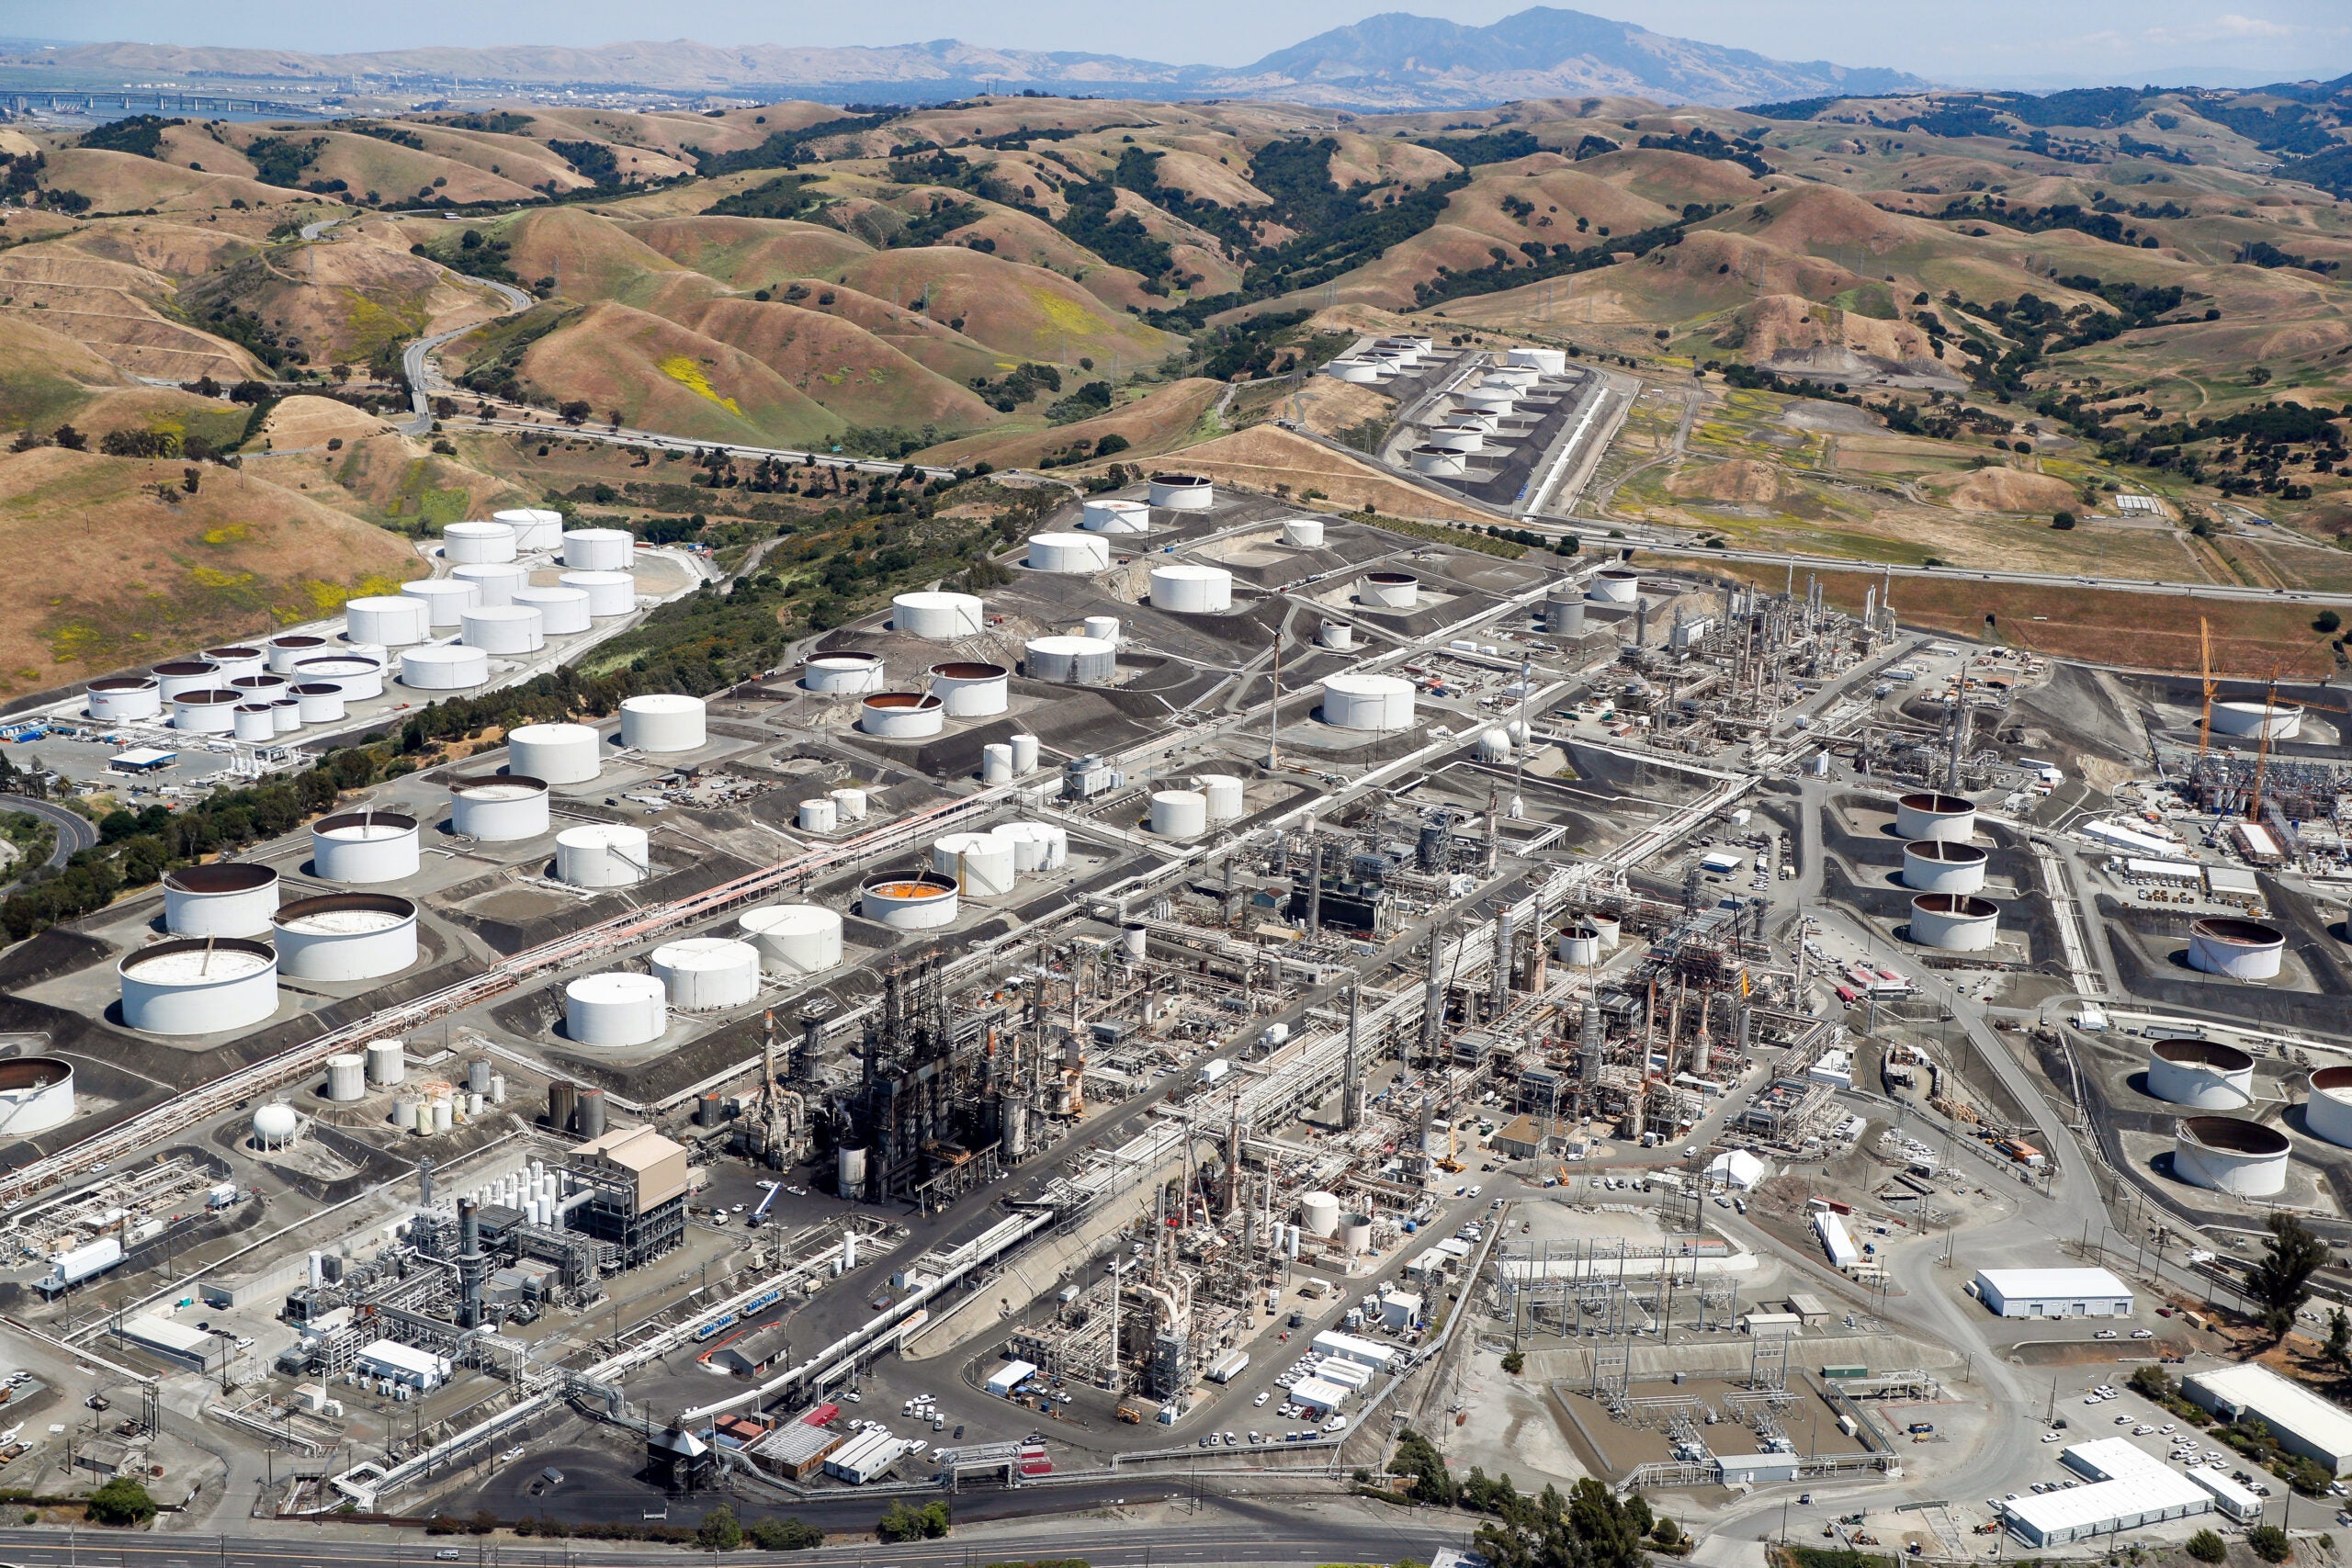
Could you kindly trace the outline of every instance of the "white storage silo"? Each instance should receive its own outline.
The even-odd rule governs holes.
[[[883,690],[888,677],[885,660],[878,655],[858,652],[841,652],[820,655],[810,659],[803,665],[800,684],[808,691],[835,695],[865,695]]]
[[[358,885],[393,881],[416,874],[420,863],[419,831],[415,818],[398,813],[368,809],[340,813],[319,818],[311,827],[313,874],[324,880]]]
[[[175,868],[164,874],[165,930],[174,935],[190,937],[221,936],[250,937],[265,934],[280,898],[280,875],[276,869],[257,863],[223,861]]]
[[[165,704],[188,692],[213,690],[225,685],[226,677],[221,674],[217,665],[207,660],[191,659],[164,662],[153,667],[160,701]]]
[[[2203,973],[2241,980],[2260,980],[2277,977],[2281,968],[2285,934],[2278,927],[2238,917],[2208,917],[2193,921],[2187,957],[2191,967]]]
[[[300,660],[322,655],[330,651],[334,645],[324,636],[306,633],[288,633],[269,639],[264,646],[266,669],[271,672],[291,676]]]
[[[2202,1115],[2181,1118],[2177,1124],[2172,1174],[2187,1183],[2244,1198],[2277,1196],[2285,1190],[2291,1144],[2282,1133],[2265,1123],[2230,1116]]]
[[[1012,753],[1012,764],[1016,776],[1023,776],[1038,769],[1040,758],[1040,739],[1035,734],[1017,731],[1007,739]]]
[[[729,938],[706,936],[680,939],[654,948],[650,960],[653,974],[663,985],[667,1005],[678,1010],[701,1011],[748,1005],[758,998],[762,955],[751,943]]]
[[[577,570],[562,571],[559,579],[560,586],[574,589],[586,594],[588,610],[592,619],[616,618],[633,614],[637,606],[636,580],[628,572]]]
[[[394,975],[413,965],[418,958],[417,906],[407,898],[383,894],[336,894],[292,901],[282,906],[272,919],[280,972],[286,977],[317,981],[352,981]],[[354,1071],[358,1071],[362,1058],[353,1056]]]
[[[963,895],[978,897],[1001,897],[1012,892],[1018,879],[1012,845],[986,832],[955,832],[940,837],[932,846],[932,867],[939,875],[954,879]]]
[[[269,703],[240,702],[232,710],[232,734],[241,740],[260,742],[271,740],[277,733],[274,718]]]
[[[451,580],[471,583],[476,591],[475,605],[480,608],[502,608],[511,606],[514,591],[528,585],[528,571],[524,566],[510,561],[503,563],[481,563],[461,565],[452,569]]]
[[[1023,668],[1031,679],[1080,685],[1108,685],[1115,680],[1117,666],[1116,643],[1087,637],[1050,635],[1029,639],[1024,643]]]
[[[1152,568],[1148,575],[1150,603],[1156,609],[1181,614],[1217,613],[1230,608],[1232,602],[1232,575],[1227,569],[1180,562]]]
[[[922,591],[897,594],[892,601],[892,627],[899,633],[933,640],[944,640],[980,634],[986,627],[983,602],[975,595],[958,592]]]
[[[1414,722],[1414,688],[1410,682],[1398,677],[1370,674],[1344,673],[1327,678],[1322,684],[1322,720],[1337,728],[1384,733],[1398,732],[1410,728]]]
[[[941,699],[927,694],[887,692],[866,696],[861,703],[857,728],[866,735],[890,739],[922,739],[944,733],[945,708]]]
[[[1170,789],[1153,792],[1149,800],[1149,830],[1156,835],[1173,838],[1194,838],[1207,829],[1207,806],[1204,795],[1193,790]]]
[[[518,546],[514,530],[501,521],[461,521],[446,525],[443,534],[443,555],[451,564],[505,563],[514,560]]]
[[[518,508],[493,512],[492,520],[507,525],[514,532],[517,550],[535,551],[560,548],[564,518],[560,513],[549,509]]]
[[[1113,498],[1096,498],[1084,501],[1080,527],[1104,535],[1140,535],[1149,532],[1149,509],[1148,504],[1131,500]]]
[[[1009,705],[1009,671],[1000,664],[974,661],[948,661],[929,668],[930,694],[943,703],[948,717],[987,716],[1005,712]]]
[[[1207,823],[1214,825],[1237,820],[1243,815],[1245,786],[1242,778],[1227,774],[1210,773],[1196,776],[1193,781],[1193,788],[1203,795],[1205,805]]]
[[[478,604],[479,589],[473,582],[453,579],[426,579],[402,584],[401,596],[416,599],[427,608],[427,627],[434,632],[455,631],[462,625],[462,612]]]
[[[1955,894],[1973,894],[1982,891],[1985,883],[1988,852],[1970,843],[1928,840],[1905,844],[1901,876],[1905,886],[1919,891]]]
[[[461,635],[464,645],[481,649],[485,654],[521,655],[540,650],[544,645],[543,621],[537,610],[528,606],[481,606],[465,611],[461,618]]]
[[[400,678],[402,684],[418,690],[465,690],[486,684],[490,675],[488,653],[481,648],[458,644],[437,644],[403,649],[400,656]]]
[[[345,716],[345,700],[343,686],[332,682],[302,681],[288,688],[295,699],[300,722],[305,725],[339,722]]]
[[[240,701],[238,694],[231,691],[216,689],[185,691],[172,699],[173,728],[192,734],[231,734],[235,728],[234,711]]]
[[[628,886],[650,874],[650,838],[645,829],[626,824],[597,823],[571,827],[558,833],[556,840],[557,879],[571,886],[596,888]]]
[[[122,676],[104,678],[91,682],[87,689],[87,711],[93,719],[102,723],[132,722],[158,717],[162,707],[159,681],[148,676]]]
[[[1340,1215],[1340,1201],[1336,1195],[1325,1190],[1312,1190],[1302,1195],[1300,1201],[1301,1222],[1307,1235],[1319,1238],[1329,1238],[1337,1232]]]
[[[1049,532],[1035,535],[1028,539],[1024,563],[1031,570],[1064,574],[1085,574],[1108,569],[1109,548],[1103,537],[1091,533]]]
[[[620,740],[623,747],[645,752],[662,753],[694,750],[707,740],[706,705],[702,698],[678,694],[646,694],[624,699],[620,707]]]
[[[1896,835],[1910,842],[1928,840],[1959,842],[1970,840],[1974,830],[1975,807],[1964,798],[1930,791],[1907,793],[1898,797],[1895,817]]]
[[[422,597],[405,594],[378,595],[352,599],[344,605],[346,640],[391,649],[422,642],[430,635],[431,609]]]
[[[542,631],[546,636],[570,636],[590,631],[592,619],[590,596],[585,590],[558,586],[524,586],[512,590],[509,604],[536,609],[541,616]]]
[[[956,880],[930,872],[912,874],[888,874],[869,878],[861,884],[859,904],[862,916],[891,929],[904,931],[932,929],[954,922],[960,908]]]
[[[1297,548],[1313,548],[1323,547],[1325,536],[1325,524],[1321,518],[1301,518],[1287,519],[1281,525],[1281,538],[1283,545]]]
[[[485,842],[514,841],[546,833],[550,826],[549,792],[545,781],[515,773],[459,778],[451,782],[451,830],[458,836]]]
[[[1203,475],[1171,472],[1151,475],[1148,486],[1149,504],[1155,507],[1179,511],[1205,511],[1211,509],[1214,501],[1212,481]]]
[[[368,1042],[365,1049],[368,1083],[379,1087],[390,1087],[403,1082],[405,1071],[403,1043],[397,1039],[381,1039]]]
[[[844,824],[861,821],[866,817],[868,806],[866,792],[857,787],[842,786],[829,791],[829,797],[835,806],[837,822]]]
[[[1590,600],[1603,604],[1631,604],[1638,601],[1640,579],[1638,572],[1622,569],[1608,569],[1599,571],[1590,581],[1588,592]]]
[[[749,911],[738,923],[745,940],[758,950],[763,966],[770,973],[788,977],[816,975],[838,966],[843,958],[842,919],[838,912],[816,905],[777,905]]]
[[[981,750],[980,777],[983,784],[995,785],[1011,784],[1015,776],[1012,749],[1009,743],[986,743]]]
[[[383,691],[383,663],[377,659],[354,653],[341,653],[300,660],[294,673],[297,685],[332,684],[341,692],[346,703],[380,697]]]
[[[1106,615],[1092,615],[1083,617],[1081,625],[1081,636],[1116,645],[1121,636],[1121,625],[1118,617]]]
[[[167,940],[127,953],[118,964],[121,1012],[126,1027],[144,1032],[170,1035],[208,1034],[245,1028],[269,1018],[277,1009],[277,956],[268,944],[249,939],[208,937]]]
[[[1368,571],[1358,582],[1358,598],[1364,605],[1386,608],[1413,608],[1417,606],[1419,580],[1415,574],[1394,570]]]
[[[2219,1042],[2199,1038],[2169,1037],[2154,1041],[2150,1046],[2146,1075],[2147,1092],[2154,1098],[2199,1110],[2226,1111],[2245,1110],[2254,1103],[2254,1058],[2249,1053]]]
[[[571,981],[565,988],[567,1037],[578,1044],[601,1047],[626,1047],[646,1043],[659,1038],[668,1025],[664,983],[654,976],[616,971],[591,975]]]
[[[565,531],[561,536],[564,566],[576,570],[628,572],[632,569],[637,540],[628,531],[607,528],[577,528]]]
[[[560,785],[591,782],[599,775],[602,740],[595,729],[578,723],[543,723],[521,726],[507,734],[510,773]]]
[[[225,645],[203,649],[202,658],[215,665],[219,672],[218,685],[230,686],[240,678],[266,673],[266,655],[261,647],[240,645]]]
[[[834,831],[839,824],[835,805],[829,796],[800,799],[796,807],[797,827],[804,832],[825,833]]]
[[[1993,946],[1997,933],[1998,906],[1984,898],[1966,895],[1932,893],[1917,895],[1911,899],[1910,940],[1924,946],[1956,952],[1981,951]]]

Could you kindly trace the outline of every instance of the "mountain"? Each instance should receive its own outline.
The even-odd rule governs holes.
[[[1321,34],[1239,69],[1159,63],[1107,54],[991,49],[949,39],[880,48],[714,47],[686,40],[575,47],[428,48],[340,55],[117,42],[36,50],[0,48],[0,67],[14,86],[38,86],[38,77],[74,86],[129,73],[214,84],[356,85],[359,92],[447,92],[453,80],[469,95],[602,88],[691,95],[938,100],[1029,88],[1065,94],[1171,98],[1251,96],[1363,109],[1485,107],[1528,96],[1623,95],[1672,103],[1713,104],[1916,90],[1928,84],[1898,71],[1789,62],[1656,33],[1572,10],[1536,6],[1484,28],[1392,12]]]

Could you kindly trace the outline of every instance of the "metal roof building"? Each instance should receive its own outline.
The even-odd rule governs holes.
[[[1997,1315],[2013,1318],[2107,1316],[2130,1316],[2135,1308],[2132,1291],[2108,1269],[2094,1268],[2063,1268],[2059,1269],[1981,1269],[1974,1278],[1974,1290],[1978,1299]]]
[[[2211,1511],[2213,1495],[2184,1474],[2124,1438],[2109,1438],[2066,1448],[2061,1455],[2064,1463],[2091,1478],[2090,1484],[2016,1499],[2001,1510],[2008,1528],[2032,1547],[2047,1547]]]
[[[2263,1365],[2251,1362],[2192,1374],[2183,1380],[2182,1393],[2199,1405],[2233,1421],[2259,1418],[2284,1450],[2313,1460],[2339,1477],[2352,1472],[2352,1413]]]

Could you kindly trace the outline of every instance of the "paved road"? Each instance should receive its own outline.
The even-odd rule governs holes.
[[[52,867],[62,867],[73,853],[80,850],[94,847],[98,841],[98,833],[95,825],[76,813],[51,803],[15,795],[0,795],[0,808],[24,811],[48,821],[56,830],[56,844],[45,863]]]
[[[429,434],[434,422],[429,400],[434,389],[447,390],[429,357],[441,346],[477,329],[484,323],[473,322],[462,327],[413,341],[403,350],[403,373],[412,389],[413,417],[397,428],[414,438]],[[531,296],[521,289],[501,282],[458,274],[462,277],[497,292],[507,306],[506,316],[521,312],[534,303]]]
[[[910,466],[902,461],[859,457],[802,450],[718,444],[620,427],[588,429],[550,422],[492,418],[467,421],[469,427],[522,432],[551,439],[580,440],[684,452],[720,450],[736,458],[756,461],[766,457],[795,464],[809,463],[857,472],[896,475]],[[925,478],[953,479],[956,470],[939,466],[911,465]],[[411,353],[462,334],[454,333],[412,344]]]

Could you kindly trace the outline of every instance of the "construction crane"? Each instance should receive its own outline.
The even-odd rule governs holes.
[[[2264,703],[2257,729],[2257,753],[2256,772],[2245,818],[2249,824],[2260,824],[2263,809],[2264,781],[2269,741],[2276,711],[2276,697],[2278,671],[2275,665],[2265,688]]]
[[[2206,618],[2200,616],[2200,652],[2203,700],[2199,756],[2201,761],[2210,749],[2211,713],[2218,684],[2212,671],[2210,639],[2210,626]]]

